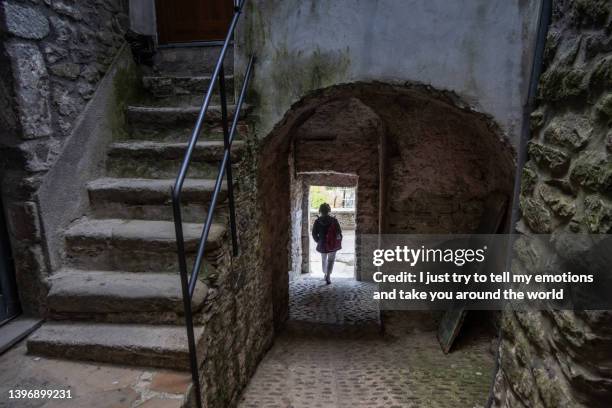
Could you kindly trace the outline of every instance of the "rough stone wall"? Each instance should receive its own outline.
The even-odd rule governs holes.
[[[50,137],[59,140],[69,134],[79,113],[95,91],[95,85],[108,68],[123,42],[123,33],[128,23],[125,2],[121,0],[90,0],[77,2],[60,0],[35,0],[27,2],[3,1],[5,28],[9,36],[4,47],[11,58],[15,81],[17,102],[24,137],[29,140]]]
[[[484,116],[464,111],[449,103],[429,102],[421,97],[380,100],[380,104],[389,103],[389,108],[379,110],[387,128],[386,179],[386,201],[383,232],[391,234],[470,233],[478,226],[483,210],[483,203],[487,196],[495,191],[505,193],[510,200],[512,187],[513,167],[512,149],[502,139],[501,132]]]
[[[307,181],[308,177],[307,175],[300,175],[303,186],[304,193],[302,203],[302,218],[301,222],[302,226],[300,233],[301,233],[301,258],[300,273],[309,273],[310,271],[309,261],[310,255],[310,250],[311,222],[309,211],[310,191],[310,186]]]
[[[266,264],[261,270],[266,276],[265,280],[269,283],[269,294],[271,298],[273,318],[275,328],[280,328],[288,317],[289,299],[288,287],[289,283],[290,257],[289,259],[290,248],[289,244],[291,227],[290,220],[290,187],[289,155],[291,150],[290,139],[286,134],[287,129],[282,129],[280,137],[271,137],[267,142],[260,145],[258,151],[258,165],[254,170],[257,175],[257,189],[258,193],[255,202],[261,204],[261,248],[259,254],[259,259]]]
[[[122,35],[127,24],[126,9],[124,0],[89,0],[85,1],[51,0],[31,0],[27,1],[3,1],[0,5],[0,13],[3,105],[7,101],[11,108],[4,110],[3,121],[8,124],[0,137],[0,147],[2,154],[2,191],[16,263],[16,270],[22,305],[27,312],[39,313],[45,288],[41,281],[47,275],[48,263],[39,215],[36,193],[47,172],[51,169],[62,150],[62,144],[70,134],[82,110],[94,94],[96,87],[123,43]]]
[[[417,84],[393,85],[375,82],[340,85],[311,92],[294,105],[269,135],[256,134],[261,144],[260,164],[257,168],[261,206],[266,215],[262,220],[262,256],[267,262],[267,271],[271,276],[275,321],[279,326],[287,315],[288,286],[290,263],[291,200],[290,188],[292,176],[316,177],[316,184],[329,185],[339,174],[329,175],[330,171],[360,177],[347,185],[357,186],[357,224],[364,232],[379,233],[379,219],[385,232],[385,225],[395,223],[388,210],[380,212],[396,196],[406,201],[415,200],[410,193],[410,184],[421,169],[417,165],[431,161],[431,157],[420,153],[434,154],[425,147],[427,141],[438,144],[435,153],[441,153],[449,161],[458,153],[462,158],[460,169],[445,164],[446,175],[431,166],[426,179],[418,180],[423,189],[430,188],[435,177],[451,177],[450,181],[442,181],[438,189],[447,188],[454,192],[459,191],[453,184],[476,186],[460,197],[480,200],[493,191],[511,192],[514,166],[512,149],[500,130],[489,117],[476,112],[453,93],[433,90],[429,87]],[[398,177],[390,190],[389,185],[396,175],[389,171],[389,163],[401,163],[412,160],[407,172]],[[407,207],[397,209],[396,219],[418,218],[420,214]],[[453,219],[449,210],[443,223],[437,220],[430,229],[451,225]],[[481,215],[482,208],[470,208],[470,228]],[[447,193],[439,201],[447,200],[443,206],[453,208],[453,196]],[[426,232],[426,229],[408,230],[402,228],[399,232]],[[295,155],[295,162],[291,163],[291,155]],[[357,254],[360,245],[356,242]]]
[[[196,324],[203,324],[205,336],[203,351],[200,355],[204,405],[208,408],[223,408],[236,406],[240,393],[254,373],[258,363],[272,343],[274,336],[271,276],[268,259],[261,256],[264,250],[261,231],[257,226],[267,214],[257,204],[257,169],[259,157],[258,144],[247,134],[241,160],[235,167],[235,183],[236,217],[239,246],[239,256],[231,256],[231,241],[227,240],[222,248],[215,252],[217,269],[205,275],[209,289],[208,296],[204,309],[195,317]]]
[[[612,233],[612,91],[612,3],[602,0],[558,0],[554,2],[553,19],[547,40],[544,71],[540,83],[538,108],[532,116],[532,138],[528,147],[528,160],[522,174],[520,204],[523,215],[518,227],[525,234],[516,242],[521,266],[535,272],[539,268],[553,268],[561,262],[576,262],[568,255],[576,249],[576,242],[565,242],[572,251],[554,249],[560,243],[554,237],[563,232],[601,234]],[[612,398],[612,311],[544,311],[540,312],[505,312],[503,316],[500,367],[495,384],[493,405],[499,407],[608,407]],[[532,239],[526,238],[534,233],[553,235]]]
[[[291,208],[291,244],[290,242],[291,252],[290,256],[291,262],[290,275],[289,280],[296,279],[300,275],[303,262],[304,262],[303,256],[307,256],[307,252],[303,253],[302,237],[302,233],[304,226],[304,216],[303,212],[304,206],[304,201],[308,199],[308,192],[307,187],[303,181],[302,177],[291,170],[290,192]],[[290,166],[294,169],[294,156],[290,154]]]

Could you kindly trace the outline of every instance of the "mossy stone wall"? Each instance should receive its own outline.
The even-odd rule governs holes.
[[[553,20],[547,40],[544,71],[540,81],[538,107],[532,116],[532,138],[528,147],[528,160],[523,171],[520,200],[522,216],[517,228],[524,234],[515,244],[521,266],[533,271],[544,268],[554,269],[563,263],[576,261],[568,258],[580,253],[578,246],[585,243],[575,238],[572,243],[559,238],[565,233],[606,234],[612,232],[612,109],[612,3],[605,0],[555,0],[553,11]],[[500,367],[494,389],[494,407],[608,407],[612,398],[612,383],[610,379],[612,355],[612,311],[567,311],[511,312],[503,313],[500,349]],[[550,235],[529,238],[533,233]]]

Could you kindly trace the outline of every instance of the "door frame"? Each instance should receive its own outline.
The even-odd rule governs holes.
[[[0,302],[0,326],[17,316],[21,313],[21,309],[18,296],[15,275],[14,260],[12,255],[9,236],[6,221],[3,203],[0,197],[0,291],[2,296]]]
[[[149,33],[153,33],[157,47],[160,48],[172,48],[200,46],[206,46],[223,45],[225,38],[207,40],[177,41],[167,41],[162,44],[160,40],[160,20],[158,14],[158,0],[130,0],[130,4],[137,1],[148,1],[147,6],[152,8],[151,12],[154,18],[150,20],[149,19],[144,23],[148,28]],[[236,8],[239,7],[240,2],[246,0],[231,0],[234,10],[234,14]],[[130,15],[131,22],[134,23],[134,17],[139,18],[143,14],[141,13],[136,16]],[[141,2],[139,7],[143,7]],[[142,22],[138,23],[142,26]]]

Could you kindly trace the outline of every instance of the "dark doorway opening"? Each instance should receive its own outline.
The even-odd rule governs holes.
[[[334,279],[341,278],[355,279],[355,266],[356,190],[356,186],[348,187],[310,185],[308,193],[308,221],[305,232],[308,239],[308,245],[302,244],[302,259],[308,262],[307,271],[313,278],[324,278],[320,254],[316,250],[316,243],[310,233],[313,224],[318,215],[318,206],[326,201],[332,208],[332,216],[338,220],[341,226],[343,235],[342,248],[336,254],[332,275]]]
[[[156,0],[156,16],[160,44],[212,41],[221,40],[225,37],[228,27],[233,15],[233,8],[234,4],[232,0],[176,0],[172,1],[166,0]]]
[[[476,233],[486,214],[488,198],[499,193],[507,198],[512,194],[514,169],[513,151],[498,126],[487,116],[479,113],[453,95],[417,84],[402,86],[378,83],[357,83],[336,86],[313,92],[294,104],[265,140],[261,150],[259,184],[265,216],[262,246],[270,273],[275,325],[286,328],[277,336],[282,349],[272,367],[287,366],[287,374],[275,375],[284,379],[304,365],[290,359],[299,355],[308,363],[320,359],[326,371],[323,384],[346,384],[345,372],[359,379],[359,387],[348,387],[352,396],[358,388],[365,394],[373,389],[386,398],[378,404],[374,395],[370,405],[426,406],[482,406],[488,396],[496,360],[489,351],[495,339],[498,314],[470,313],[453,351],[445,355],[436,337],[442,313],[426,311],[381,310],[373,296],[367,274],[359,275],[359,255],[366,249],[360,236],[382,234],[446,235]],[[310,186],[355,187],[355,259],[356,279],[333,279],[331,284],[305,276],[299,238],[309,207],[301,205]],[[389,390],[380,392],[381,367],[393,367],[384,381]],[[447,386],[441,387],[434,381],[422,381],[433,373]],[[331,180],[349,175],[355,182]]]
[[[15,279],[13,260],[10,248],[10,244],[4,214],[4,208],[0,200],[0,326],[20,313],[20,308],[17,293]]]

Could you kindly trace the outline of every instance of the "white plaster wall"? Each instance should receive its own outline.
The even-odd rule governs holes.
[[[436,88],[454,91],[475,108],[494,117],[516,147],[518,143],[523,98],[526,93],[540,0],[247,0],[244,15],[237,34],[236,57],[237,72],[242,72],[247,56],[254,51],[258,59],[252,88],[258,96],[256,103],[260,135],[264,136],[291,106],[308,91],[340,83],[375,80],[389,82],[415,81],[431,85]]]
[[[156,15],[155,8],[155,0],[129,0],[129,6],[130,28],[134,31],[140,34],[157,37]]]

